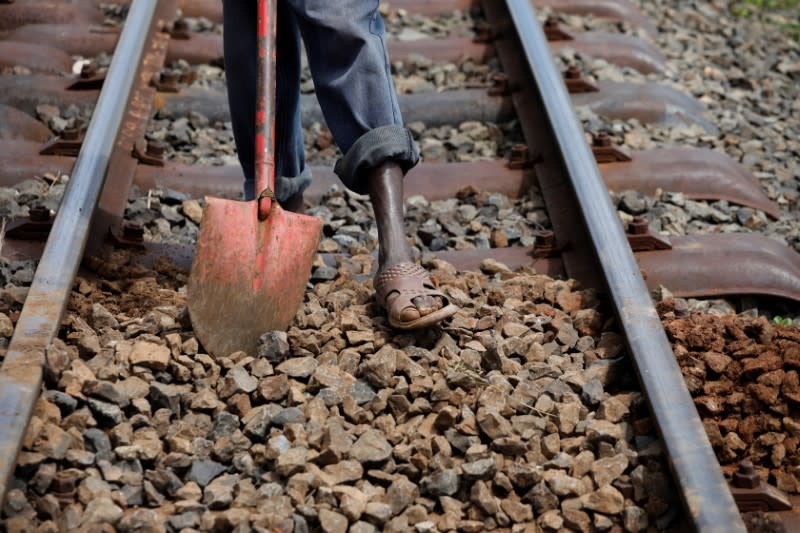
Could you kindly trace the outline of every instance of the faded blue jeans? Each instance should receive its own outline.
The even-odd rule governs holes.
[[[392,159],[406,172],[418,162],[419,156],[409,132],[404,127],[390,70],[383,20],[378,11],[379,0],[278,0],[277,44],[276,167],[276,196],[282,201],[307,188],[311,178],[305,167],[303,134],[300,114],[301,36],[305,45],[315,89],[323,114],[337,144],[344,155],[336,164],[335,171],[346,187],[365,194],[368,170]],[[245,198],[254,199],[254,162],[257,52],[256,19],[257,0],[224,0],[224,59],[234,135],[239,157],[245,176]]]

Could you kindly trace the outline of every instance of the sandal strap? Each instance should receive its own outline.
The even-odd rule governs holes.
[[[381,307],[386,307],[386,300],[389,295],[396,292],[409,305],[414,305],[411,301],[415,297],[428,295],[443,298],[446,302],[447,298],[437,289],[438,283],[422,266],[409,262],[404,262],[389,267],[376,276],[374,282],[374,287],[376,291],[376,298]],[[403,304],[403,308],[408,306]]]

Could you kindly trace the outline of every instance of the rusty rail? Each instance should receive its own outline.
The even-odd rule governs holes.
[[[112,151],[119,133],[128,100],[137,77],[140,62],[151,27],[155,20],[157,0],[135,0],[132,5],[85,139],[55,221],[0,372],[0,491],[1,503],[12,478],[23,438],[41,387],[46,350],[57,333],[87,241],[90,225],[104,182]]]
[[[495,2],[486,0],[483,4],[487,19],[496,27],[515,28],[516,34],[510,32],[497,43],[499,56],[507,73],[516,73],[518,78],[511,83],[520,89],[511,92],[527,137],[531,128],[548,129],[555,141],[555,153],[542,154],[542,159],[551,159],[551,167],[543,169],[544,180],[554,174],[553,165],[560,168],[569,185],[540,183],[548,201],[547,189],[558,187],[558,192],[568,199],[560,199],[556,209],[548,208],[555,227],[569,202],[575,207],[569,217],[581,212],[583,226],[561,218],[572,232],[572,247],[584,248],[577,253],[585,258],[590,248],[596,257],[590,268],[602,274],[602,280],[592,279],[597,273],[587,273],[586,262],[564,260],[568,275],[606,284],[664,445],[689,518],[698,532],[744,532],[745,528],[674,357],[669,343],[615,210],[611,203],[594,157],[585,141],[581,126],[573,111],[570,97],[552,58],[545,36],[529,0],[510,0]],[[539,118],[547,123],[524,126],[525,117],[532,114],[523,105],[540,107]],[[526,97],[523,88],[533,87],[538,94]],[[538,149],[528,138],[532,150]]]

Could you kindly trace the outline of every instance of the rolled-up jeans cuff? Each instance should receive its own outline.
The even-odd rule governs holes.
[[[355,192],[362,194],[367,194],[367,172],[389,160],[396,162],[401,168],[404,174],[419,162],[419,154],[410,133],[405,127],[397,125],[385,125],[369,131],[358,138],[345,155],[335,163],[334,171],[346,186]]]
[[[275,190],[275,196],[279,202],[284,202],[296,194],[304,192],[311,184],[313,177],[310,167],[306,167],[298,176],[292,177],[276,177]],[[247,182],[245,188],[245,200],[252,200],[262,191],[255,191],[255,186],[254,182]]]

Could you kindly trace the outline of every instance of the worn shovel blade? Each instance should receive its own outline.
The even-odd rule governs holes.
[[[265,221],[258,221],[258,201],[242,202],[209,197],[203,216],[188,286],[188,309],[195,333],[208,353],[219,356],[225,356],[240,350],[255,356],[259,336],[268,331],[286,329],[293,318],[302,300],[321,233],[321,221],[313,217],[286,212],[274,201],[269,216]]]

